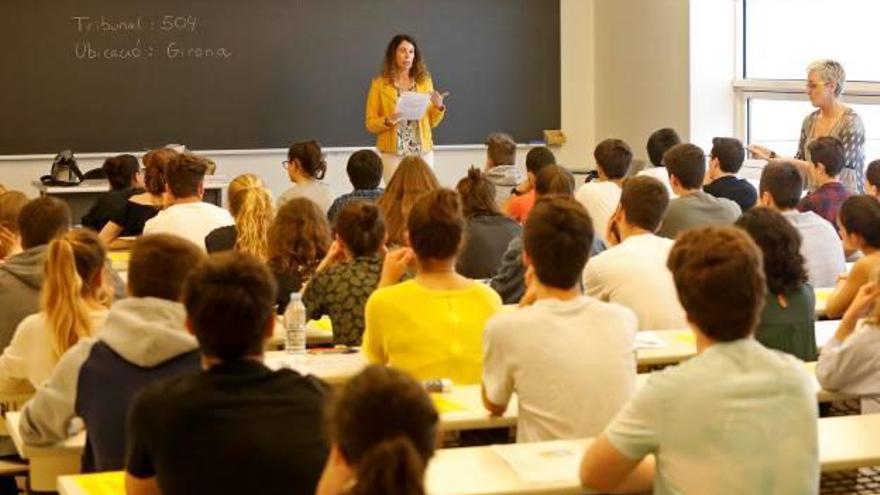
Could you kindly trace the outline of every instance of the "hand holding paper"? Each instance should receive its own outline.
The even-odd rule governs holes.
[[[420,120],[431,103],[431,94],[412,92],[402,92],[398,99],[396,113],[399,113],[401,120]]]

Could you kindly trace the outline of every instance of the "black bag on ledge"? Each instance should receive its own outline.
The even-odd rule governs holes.
[[[49,186],[75,186],[83,181],[83,175],[71,150],[63,150],[57,154],[53,161],[50,174],[42,176],[40,179],[43,184]]]

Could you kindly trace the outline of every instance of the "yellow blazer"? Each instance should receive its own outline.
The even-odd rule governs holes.
[[[368,131],[377,135],[377,142],[376,146],[382,153],[397,153],[397,139],[396,126],[385,126],[385,117],[395,112],[398,97],[397,90],[393,84],[384,77],[380,76],[372,80],[367,98],[365,113],[365,125]],[[421,148],[423,154],[433,149],[432,128],[436,127],[442,120],[445,114],[445,107],[441,111],[431,104],[419,122],[419,128]],[[416,91],[422,93],[432,93],[434,90],[431,78],[427,77],[424,81],[416,84]]]

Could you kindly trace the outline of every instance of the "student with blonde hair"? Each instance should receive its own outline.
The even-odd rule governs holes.
[[[5,191],[0,194],[0,263],[8,257],[21,251],[21,239],[17,223],[19,213],[28,200],[24,193],[17,191]]]
[[[167,148],[161,148],[147,152],[142,159],[144,165],[143,176],[144,191],[129,197],[124,206],[111,213],[108,221],[100,231],[99,237],[108,247],[118,236],[137,236],[142,234],[146,221],[156,216],[164,206],[164,197],[166,188],[165,171],[167,164],[179,154],[175,151]]]
[[[18,326],[10,344],[0,356],[0,379],[26,380],[34,388],[39,387],[44,380],[48,378],[61,356],[82,338],[90,336],[105,322],[108,313],[109,292],[106,288],[104,269],[106,251],[96,234],[86,229],[77,229],[68,232],[49,243],[46,254],[43,285],[41,291],[41,311],[25,318]]]
[[[406,229],[407,217],[418,197],[427,192],[441,188],[440,184],[430,166],[420,156],[408,156],[403,159],[389,182],[383,195],[377,203],[384,216],[389,246],[404,246],[404,233]]]
[[[250,253],[265,263],[268,258],[268,245],[267,236],[274,217],[274,209],[271,193],[264,185],[261,179],[254,174],[248,173],[237,177],[230,182],[228,189],[228,199],[230,212],[235,220],[235,225],[221,227],[213,231],[206,237],[205,242],[208,253],[234,249],[239,252]]]

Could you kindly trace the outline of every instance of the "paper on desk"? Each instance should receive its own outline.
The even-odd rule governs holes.
[[[403,120],[419,120],[424,114],[430,103],[430,94],[426,93],[410,92],[402,92],[398,99],[396,111],[400,113]]]
[[[545,483],[568,482],[576,480],[579,470],[579,465],[584,449],[570,441],[555,441],[551,442],[508,444],[490,446],[491,450],[505,461],[517,474],[524,481],[534,483]]]
[[[666,347],[666,343],[655,333],[650,331],[641,331],[636,333],[635,344],[636,349],[653,349]]]
[[[437,410],[440,414],[463,411],[468,409],[466,406],[454,400],[439,393],[432,393],[430,396]]]
[[[76,482],[84,493],[91,495],[120,495],[125,493],[123,472],[118,471],[85,475],[76,477]]]

